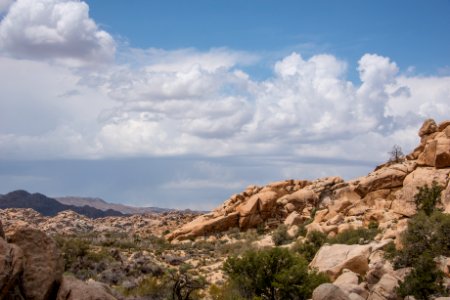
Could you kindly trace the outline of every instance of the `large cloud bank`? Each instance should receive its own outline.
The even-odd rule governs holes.
[[[261,59],[257,54],[222,48],[201,52],[194,49],[165,50],[161,49],[125,49],[117,53],[115,40],[89,17],[89,8],[85,2],[66,0],[20,0],[13,3],[2,1],[0,7],[5,12],[0,27],[0,159],[90,158],[177,155],[224,156],[231,155],[247,155],[326,158],[383,160],[392,144],[399,144],[409,151],[417,142],[416,131],[424,118],[433,117],[439,121],[448,118],[450,110],[450,77],[427,77],[403,73],[392,59],[376,54],[364,54],[358,62],[360,84],[348,81],[348,63],[328,54],[321,54],[306,58],[299,53],[291,53],[274,64],[272,77],[259,81],[244,72],[245,66],[255,64]]]

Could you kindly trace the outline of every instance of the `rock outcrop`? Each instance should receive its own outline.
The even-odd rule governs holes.
[[[95,282],[85,283],[74,278],[63,276],[64,266],[63,261],[56,243],[51,238],[41,231],[28,227],[22,227],[8,235],[8,243],[4,238],[4,236],[0,237],[0,299],[52,300],[50,299],[67,300],[114,300],[115,298],[103,287]],[[4,230],[0,224],[0,231]]]
[[[44,233],[36,229],[22,228],[17,231],[9,237],[9,241],[22,249],[24,258],[23,263],[24,270],[22,275],[21,284],[26,299],[34,300],[45,299],[49,299],[52,295],[54,296],[60,284],[64,269],[64,265],[58,248],[55,242]]]
[[[235,227],[244,230],[261,226],[274,227],[282,223],[292,226],[297,226],[312,218],[312,223],[307,226],[308,231],[320,231],[332,236],[351,227],[356,228],[364,226],[373,221],[378,222],[384,234],[379,238],[395,238],[404,227],[405,220],[416,213],[414,197],[418,187],[426,184],[431,185],[433,181],[444,187],[441,204],[446,211],[450,211],[450,190],[448,186],[450,170],[450,120],[438,124],[432,119],[425,121],[419,131],[420,145],[400,163],[389,162],[378,167],[368,175],[346,182],[338,177],[326,177],[314,181],[300,180],[288,180],[272,183],[264,187],[250,186],[244,191],[231,197],[212,212],[201,216],[168,235],[169,240],[180,240],[222,232]]]
[[[91,281],[86,283],[73,277],[68,276],[64,276],[56,298],[56,300],[114,300],[117,299],[110,294],[101,284]]]

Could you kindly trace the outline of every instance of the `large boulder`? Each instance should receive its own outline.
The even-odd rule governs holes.
[[[64,269],[63,261],[60,255],[59,249],[54,241],[44,233],[38,230],[29,228],[20,228],[9,237],[10,242],[18,246],[22,249],[24,257],[24,269],[21,280],[21,285],[25,298],[31,300],[45,300],[54,298],[59,287]]]
[[[59,290],[57,295],[56,300],[115,300],[116,298],[111,295],[103,286],[94,282],[90,282],[86,283],[75,278],[74,277],[64,276]]]
[[[11,289],[18,284],[19,278],[23,270],[23,253],[21,249],[17,246],[12,244],[8,244],[4,239],[0,239],[0,299],[4,299],[9,294]]]
[[[400,187],[402,186],[404,178],[406,177],[408,173],[412,171],[415,166],[416,165],[412,163],[407,162],[405,163],[401,163],[388,166],[377,170],[364,177],[359,178],[359,182],[356,186],[355,191],[357,193],[362,197],[366,196],[370,192],[382,189],[390,189]]]
[[[428,166],[432,166],[437,168],[441,168],[450,167],[450,138],[446,136],[445,132],[441,132],[434,138],[427,141],[424,147],[423,152],[419,155],[418,160],[419,164]]]
[[[3,229],[3,225],[0,219],[0,238],[5,239],[5,234]]]
[[[315,269],[319,272],[327,274],[331,280],[335,279],[341,274],[342,270],[347,269],[363,276],[368,270],[368,259],[371,249],[371,245],[350,245],[334,244],[332,245],[325,245],[321,247],[310,264],[311,268]]]
[[[363,299],[366,299],[369,294],[364,288],[359,285],[359,281],[358,274],[348,270],[343,270],[343,273],[332,283],[338,287],[351,298],[355,297],[355,295],[357,295]]]
[[[214,217],[210,214],[203,215],[198,217],[191,222],[185,225],[168,236],[168,240],[172,240],[176,238],[180,240],[199,236],[211,234],[217,232],[225,231],[229,229],[234,227],[238,227],[239,223],[239,213],[235,212],[227,215],[222,215]]]
[[[448,175],[450,173],[450,169],[437,169],[430,167],[421,167],[423,168],[418,168],[411,173],[407,175],[403,183],[403,188],[397,192],[396,198],[393,202],[391,208],[394,212],[405,216],[409,217],[413,216],[416,212],[416,206],[414,200],[414,196],[418,193],[418,188],[427,185],[431,187],[434,181],[440,185],[445,187],[447,185]]]
[[[319,285],[313,292],[312,296],[312,300],[350,300],[350,298],[337,286],[333,284],[327,283],[326,283]]]
[[[398,281],[399,281],[395,276],[388,273],[385,273],[381,278],[371,289],[371,292],[368,298],[368,300],[379,300],[392,299],[396,299],[396,289],[398,286]]]
[[[436,132],[438,129],[438,127],[436,123],[433,119],[426,119],[423,124],[419,130],[419,136],[422,138]]]
[[[294,211],[290,214],[289,214],[287,218],[285,219],[284,224],[289,227],[293,226],[294,225],[299,225],[303,223],[304,221],[304,219],[298,212]]]

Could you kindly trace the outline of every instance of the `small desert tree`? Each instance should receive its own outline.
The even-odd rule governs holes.
[[[243,299],[266,299],[270,300],[293,299],[298,300],[309,299],[315,287],[323,283],[328,281],[327,276],[308,270],[308,263],[305,258],[284,248],[274,248],[256,251],[249,251],[245,253],[240,257],[231,257],[226,260],[223,267],[225,273],[229,278],[228,284],[237,287],[237,291]]]
[[[405,159],[404,153],[399,145],[394,145],[392,148],[388,153],[390,155],[389,162],[394,162],[396,163],[404,161]]]

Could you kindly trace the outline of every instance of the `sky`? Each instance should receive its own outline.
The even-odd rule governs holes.
[[[250,184],[261,185],[284,179],[311,179],[328,176],[340,176],[347,179],[363,176],[388,159],[388,151],[397,143],[408,154],[419,142],[417,132],[426,117],[441,122],[450,117],[450,0],[422,1],[288,1],[250,0],[152,1],[0,0],[0,195],[19,188],[52,196],[82,196],[99,197],[111,202],[140,206],[155,206],[173,208],[212,209]]]

